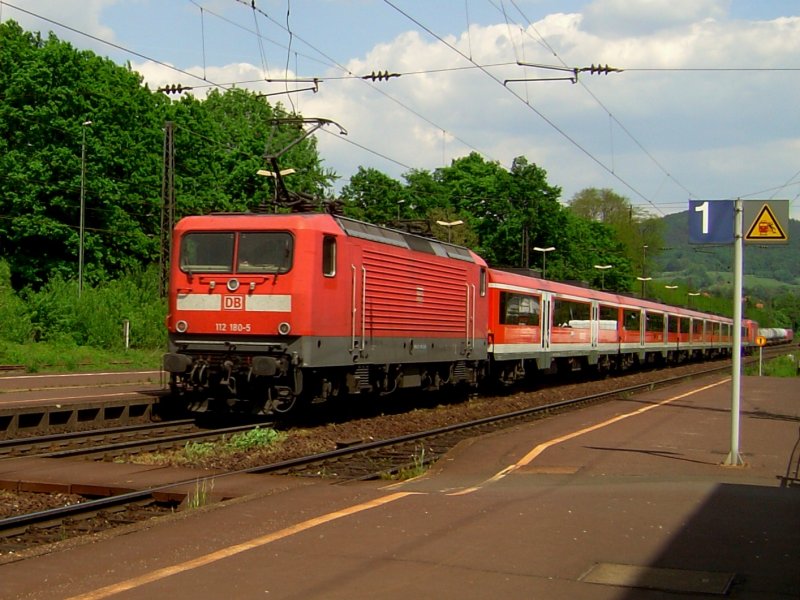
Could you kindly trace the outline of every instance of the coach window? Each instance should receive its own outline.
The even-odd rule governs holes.
[[[636,310],[626,309],[623,313],[623,326],[624,330],[629,331],[640,331],[640,311]]]
[[[590,304],[565,300],[557,299],[554,303],[553,313],[554,325],[561,327],[568,327],[585,329],[589,327],[591,310]]]
[[[336,238],[333,236],[325,236],[323,240],[323,263],[322,265],[323,275],[327,277],[333,277],[336,273]]]
[[[538,326],[540,317],[540,301],[539,297],[530,296],[506,292],[501,292],[500,297],[500,324],[507,325],[515,325]]]
[[[704,321],[701,319],[693,319],[693,334],[702,336],[704,332]]]
[[[618,315],[619,311],[618,308],[604,305],[600,305],[599,310],[599,329],[604,330],[617,330]]]
[[[690,318],[688,317],[681,317],[680,322],[680,332],[688,334],[690,331]]]
[[[667,315],[668,323],[668,333],[679,333],[679,317],[672,315]]]
[[[661,313],[647,313],[646,318],[646,331],[651,332],[663,332],[664,328],[664,315]]]

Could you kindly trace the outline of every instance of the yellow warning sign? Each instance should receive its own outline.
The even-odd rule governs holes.
[[[787,236],[767,203],[765,204],[748,230],[745,236],[745,240],[770,241],[783,241],[787,240]]]

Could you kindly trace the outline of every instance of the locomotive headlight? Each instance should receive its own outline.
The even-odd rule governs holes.
[[[240,284],[238,280],[238,279],[233,278],[229,280],[228,279],[227,286],[228,290],[232,292],[234,292],[238,289]]]
[[[278,326],[278,330],[279,334],[283,335],[287,335],[291,332],[291,327],[289,323],[287,322],[281,322]]]
[[[187,321],[184,320],[180,320],[176,322],[175,327],[177,332],[181,333],[185,333],[188,329],[188,325]]]

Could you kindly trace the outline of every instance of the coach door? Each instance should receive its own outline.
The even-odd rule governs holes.
[[[541,318],[540,322],[541,328],[541,346],[543,351],[548,351],[550,348],[550,343],[552,319],[551,317],[552,311],[552,300],[549,293],[543,293],[541,303]]]
[[[598,347],[599,329],[599,306],[597,302],[593,300],[591,307],[591,316],[590,320],[591,324],[591,346],[594,350]]]

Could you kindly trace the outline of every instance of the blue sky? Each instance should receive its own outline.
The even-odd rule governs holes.
[[[28,30],[53,31],[61,38],[137,69],[151,88],[174,83],[196,86],[194,93],[201,96],[216,82],[271,92],[284,91],[288,84],[267,83],[263,79],[320,78],[319,90],[271,97],[305,114],[334,120],[349,132],[345,139],[330,130],[316,133],[325,164],[340,175],[342,184],[361,166],[375,168],[399,179],[408,169],[434,169],[475,150],[509,168],[515,156],[523,156],[547,170],[549,183],[562,187],[564,201],[585,187],[612,188],[655,216],[687,209],[689,198],[789,198],[793,217],[800,219],[800,119],[796,97],[800,91],[800,2],[772,0],[390,0],[255,0],[257,9],[236,0],[0,0],[0,19],[16,19]],[[553,76],[557,72],[517,66],[515,61],[575,67],[604,63],[625,71],[606,75],[581,75],[577,84],[566,81],[502,83],[507,79]],[[401,77],[383,82],[365,82],[358,77],[380,70],[402,73]],[[117,45],[119,49],[62,27],[61,24]]]

